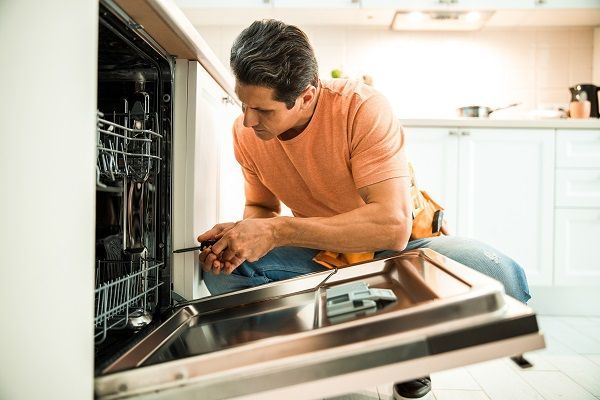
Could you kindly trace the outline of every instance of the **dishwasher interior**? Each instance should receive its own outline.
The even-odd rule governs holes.
[[[170,306],[170,268],[168,255],[170,251],[172,96],[173,74],[173,61],[142,29],[110,2],[101,2],[99,12],[97,126],[95,292],[95,332],[96,368],[119,353],[128,342],[134,342],[139,332],[151,325],[162,309]]]

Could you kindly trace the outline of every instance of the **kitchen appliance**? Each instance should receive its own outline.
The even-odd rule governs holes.
[[[489,117],[490,114],[496,111],[513,107],[520,105],[522,103],[515,103],[502,107],[493,109],[489,107],[485,106],[471,106],[461,107],[457,109],[458,116],[462,117],[485,118]]]
[[[153,393],[154,398],[197,398],[200,392],[203,399],[246,398],[310,398],[359,389],[368,385],[418,377],[430,372],[543,347],[543,342],[533,312],[524,305],[504,295],[499,283],[427,249],[422,249],[344,269],[311,274],[302,277],[181,304],[161,324],[128,350],[103,367],[95,381],[95,391],[98,398],[122,398]],[[350,319],[328,318],[328,292],[352,283],[385,292],[393,292],[392,300],[379,309],[353,315]]]
[[[600,91],[600,87],[596,86],[592,84],[579,84],[569,88],[571,95],[571,102],[581,102],[590,101],[590,118],[600,118],[600,105],[598,97]]]
[[[171,305],[170,249],[171,171],[171,160],[173,60],[151,38],[139,32],[124,13],[109,3],[101,3],[99,11],[97,152],[96,177],[96,205],[95,326],[96,362],[98,366],[138,330],[149,324],[160,309]]]
[[[139,396],[179,399],[268,398],[305,398],[331,396],[380,383],[409,379],[436,371],[493,358],[515,355],[545,346],[532,310],[505,295],[499,283],[428,249],[418,250],[340,270],[336,269],[218,296],[187,300],[174,292],[175,258],[193,256],[189,253],[173,255],[173,237],[180,220],[175,216],[176,190],[177,143],[173,121],[178,121],[177,110],[195,108],[175,105],[173,99],[184,99],[173,88],[194,88],[177,82],[177,67],[187,65],[187,60],[176,60],[158,44],[169,22],[175,33],[185,31],[170,18],[180,10],[169,0],[117,1],[135,11],[149,10],[144,27],[158,26],[151,35],[114,2],[102,0],[100,6],[98,60],[98,96],[96,190],[95,397],[103,399],[132,398]],[[337,293],[348,284],[368,288],[368,295],[354,294],[369,307],[355,307],[347,312],[327,315],[327,294]],[[210,193],[205,185],[189,203],[200,209],[206,206]],[[189,163],[194,172],[203,164]],[[190,116],[182,121],[195,127]],[[203,118],[208,118],[211,109],[206,109]]]

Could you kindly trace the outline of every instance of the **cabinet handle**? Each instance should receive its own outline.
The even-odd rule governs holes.
[[[452,130],[451,130],[448,132],[450,136],[456,136],[458,135],[458,131]]]
[[[460,135],[461,134],[463,136],[469,136],[470,134],[470,132],[468,131],[461,131]]]

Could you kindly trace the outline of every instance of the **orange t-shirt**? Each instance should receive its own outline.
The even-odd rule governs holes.
[[[356,81],[337,79],[321,83],[320,94],[312,119],[304,130],[294,138],[284,141],[277,138],[267,141],[260,140],[251,128],[243,127],[243,115],[234,122],[234,153],[241,166],[253,199],[260,201],[264,199],[272,202],[274,196],[288,206],[296,217],[327,217],[347,212],[366,204],[356,189],[392,178],[409,176],[404,147],[404,137],[402,129],[385,98],[372,88]]]

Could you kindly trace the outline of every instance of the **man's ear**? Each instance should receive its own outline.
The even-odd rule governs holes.
[[[309,85],[301,94],[299,97],[300,99],[300,106],[301,110],[309,109],[314,99],[316,98],[317,94],[317,89],[314,85]]]

